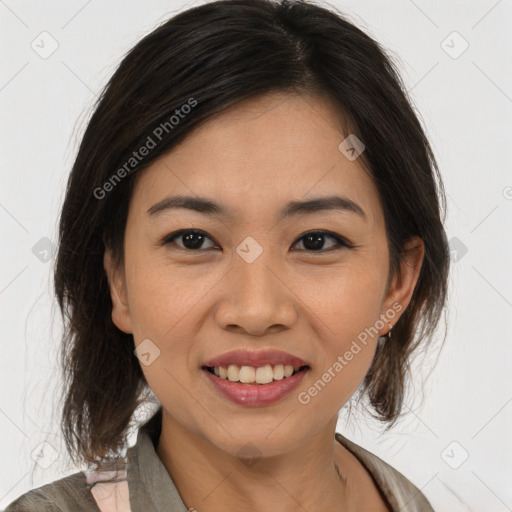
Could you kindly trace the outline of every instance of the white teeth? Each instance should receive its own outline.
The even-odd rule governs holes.
[[[254,368],[252,367],[247,366],[243,366],[240,368],[239,377],[239,381],[243,383],[250,383],[255,381],[255,375],[256,373]]]
[[[273,373],[273,378],[276,380],[282,380],[284,377],[284,366],[280,364],[281,365],[278,365],[274,366]]]
[[[234,365],[229,365],[228,368],[227,372],[227,376],[228,380],[233,381],[231,382],[239,381],[240,368],[238,366]]]
[[[258,367],[255,372],[255,379],[256,383],[261,384],[266,384],[272,382],[273,378],[273,370],[271,366],[267,365],[263,367]]]
[[[290,377],[299,367],[295,368],[291,365],[285,365],[279,364],[274,366],[266,365],[261,367],[241,366],[232,364],[227,367],[213,367],[214,374],[219,377],[233,382],[264,384],[270,383],[274,380],[282,380],[283,378]]]

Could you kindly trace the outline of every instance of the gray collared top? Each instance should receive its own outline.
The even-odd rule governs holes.
[[[190,510],[183,502],[175,485],[156,452],[156,448],[161,430],[162,410],[161,408],[139,429],[136,444],[127,451],[127,461],[126,478],[128,486],[131,512],[189,512],[195,504],[190,504]],[[101,512],[94,498],[84,472],[79,472],[23,494],[6,508],[4,512]],[[366,468],[393,512],[434,512],[428,501],[418,488],[394,468],[376,456],[352,442],[337,432],[335,439],[351,452]],[[126,512],[120,508],[118,512]]]

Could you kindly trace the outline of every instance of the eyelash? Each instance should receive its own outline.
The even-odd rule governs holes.
[[[343,248],[354,249],[356,246],[350,243],[345,239],[338,235],[329,231],[321,230],[313,230],[300,235],[293,245],[295,245],[302,239],[311,234],[319,234],[331,237],[338,243],[338,247],[329,248],[316,251],[304,249],[300,250],[314,254],[319,254],[331,252]],[[161,245],[168,245],[174,243],[174,240],[188,234],[199,234],[204,235],[215,243],[216,243],[206,232],[196,229],[184,229],[169,234],[164,237],[161,242]],[[205,252],[213,248],[205,249],[190,249],[178,246],[179,249],[192,252]]]

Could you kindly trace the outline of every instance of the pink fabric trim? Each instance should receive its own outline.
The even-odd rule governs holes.
[[[131,512],[129,497],[129,489],[127,480],[117,482],[110,482],[100,483],[104,480],[111,478],[122,479],[126,479],[126,470],[121,472],[111,471],[102,471],[86,470],[84,473],[88,484],[97,482],[90,490],[101,512]]]

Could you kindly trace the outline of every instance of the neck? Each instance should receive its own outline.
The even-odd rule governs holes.
[[[246,445],[234,455],[220,449],[198,433],[188,431],[163,411],[161,432],[157,453],[173,481],[186,506],[199,512],[222,512],[226,510],[249,509],[255,512],[267,512],[272,509],[284,512],[295,512],[302,509],[311,512],[330,510],[345,510],[351,498],[352,484],[347,478],[341,455],[342,446],[334,439],[337,417],[333,419],[311,439],[307,440],[291,451],[270,456],[262,456],[255,445]],[[338,458],[339,476],[336,468],[336,458]]]

